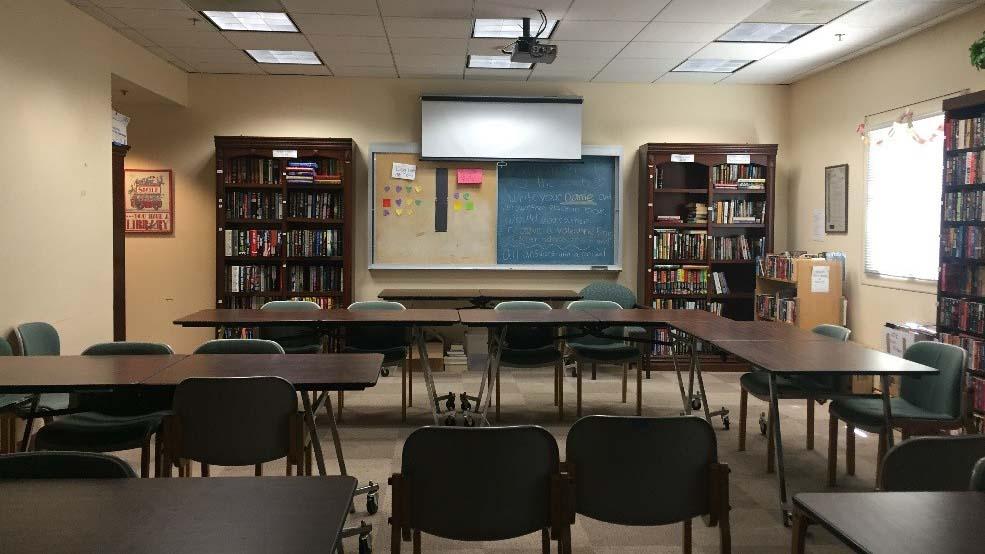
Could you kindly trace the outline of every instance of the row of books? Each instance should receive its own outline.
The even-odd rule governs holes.
[[[944,196],[944,220],[952,222],[963,221],[985,221],[985,204],[983,204],[983,198],[985,198],[985,191],[962,191],[947,193]]]
[[[229,291],[234,293],[241,292],[263,292],[279,290],[280,267],[274,265],[231,265],[226,268]]]
[[[712,178],[715,188],[764,188],[766,179],[766,166],[751,164],[723,164],[712,167]]]
[[[655,356],[669,356],[673,354],[680,356],[687,354],[687,344],[683,341],[674,341],[669,328],[659,328],[654,330],[654,338],[658,341],[669,343],[673,343],[673,347],[669,344],[654,344],[650,353]]]
[[[342,195],[334,192],[304,192],[292,191],[288,198],[288,211],[290,217],[328,219],[341,219],[343,215]]]
[[[725,274],[724,272],[711,272],[711,285],[715,294],[729,294],[730,292]]]
[[[973,151],[954,156],[950,156],[945,159],[945,182],[949,185],[969,185],[982,183],[985,178],[985,158],[981,152]]]
[[[729,236],[720,236],[712,237],[709,248],[710,258],[714,260],[750,260],[762,255],[765,251],[766,237],[751,240],[743,235],[733,237]]]
[[[938,320],[940,326],[972,333],[985,334],[985,303],[957,299],[941,296],[938,301]]]
[[[288,290],[292,292],[315,291],[342,291],[342,266],[316,265],[314,266],[290,266],[287,271]]]
[[[965,335],[941,332],[939,335],[941,342],[958,346],[964,348],[968,354],[966,361],[966,368],[972,370],[980,371],[985,370],[985,341]]]
[[[254,157],[238,157],[226,160],[223,173],[225,184],[279,184],[281,169],[281,161],[277,159]]]
[[[795,290],[775,293],[773,294],[756,294],[755,299],[755,310],[758,318],[764,320],[779,321],[793,324],[796,323],[797,313],[797,304],[796,299],[792,295],[796,294]]]
[[[696,294],[707,293],[707,284],[709,271],[707,267],[697,266],[655,266],[653,273],[653,290],[655,294]]]
[[[314,161],[294,161],[288,162],[285,171],[285,179],[288,184],[341,184],[341,176],[338,170],[338,165],[336,160],[332,159],[321,159]]]
[[[694,202],[696,203],[689,203],[685,205],[685,222],[692,223],[708,223],[709,210],[707,204]]]
[[[342,256],[341,237],[341,231],[337,229],[328,229],[326,230],[293,230],[288,232],[287,243],[287,256]]]
[[[944,228],[941,235],[942,249],[942,255],[956,258],[979,259],[985,259],[985,248],[983,248],[983,231],[982,227],[963,226],[961,227],[954,227]]]
[[[706,256],[707,231],[701,230],[678,231],[666,229],[655,229],[653,243],[653,258],[666,260],[670,259],[681,260],[703,260]]]
[[[225,256],[275,257],[280,255],[281,233],[275,230],[235,230],[226,229],[225,233]]]
[[[721,302],[710,302],[705,299],[675,298],[660,298],[653,301],[652,306],[656,309],[679,309],[712,311],[714,313],[721,314]]]
[[[943,263],[940,267],[939,277],[942,291],[948,293],[981,296],[985,295],[985,267],[981,266],[972,267],[960,264]]]
[[[757,259],[757,275],[773,279],[786,280],[795,280],[796,278],[794,258],[787,256],[774,254],[770,254]]]
[[[276,299],[264,296],[237,296],[228,300],[228,307],[232,309],[259,309],[266,303]],[[311,297],[305,297],[299,296],[290,298],[290,300],[308,301],[316,303],[323,309],[333,309],[339,306],[336,297],[327,296]]]
[[[985,146],[985,117],[980,116],[975,118],[967,119],[946,119],[944,132],[945,140],[945,149],[949,150],[953,149],[976,148]]]
[[[973,396],[972,405],[974,412],[980,414],[985,413],[985,379],[978,377],[971,377],[968,384]],[[981,418],[974,418],[976,425],[976,433],[981,434],[984,430]]]
[[[282,219],[284,215],[283,208],[283,195],[279,192],[254,192],[226,191],[226,219]]]
[[[735,200],[716,201],[709,210],[709,217],[712,222],[721,224],[742,223],[760,223],[764,220],[766,205],[765,201]]]

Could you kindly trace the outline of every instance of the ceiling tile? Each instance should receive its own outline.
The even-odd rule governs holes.
[[[607,20],[640,21],[648,22],[656,16],[671,0],[608,0],[604,1],[592,0],[574,0],[564,19],[569,20]]]
[[[730,74],[715,73],[679,72],[667,72],[655,81],[658,83],[681,83],[704,84],[713,84],[721,81]]]
[[[328,76],[332,75],[331,71],[323,65],[287,64],[260,64],[263,70],[267,73],[273,75],[321,75]]]
[[[726,23],[690,23],[686,22],[674,23],[654,21],[648,24],[635,39],[640,41],[661,42],[709,42],[715,40],[734,25]]]
[[[262,11],[273,12],[282,11],[282,6],[278,0],[183,0],[191,9],[198,10],[237,11]],[[103,0],[106,1],[120,1],[118,0]],[[142,2],[146,2],[146,0],[136,0]],[[169,2],[175,1],[173,0],[166,0]]]
[[[344,53],[390,53],[389,43],[385,37],[364,37],[350,36],[312,35],[307,35],[307,37],[310,43],[319,51],[330,51]]]
[[[590,41],[568,40],[552,40],[548,43],[554,44],[558,46],[558,60],[565,59],[610,59],[613,57],[628,44],[626,41]]]
[[[280,0],[284,6],[292,15],[296,13],[333,14],[350,15],[379,15],[379,11],[375,2],[367,0]]]
[[[468,1],[456,0],[380,0],[379,4],[383,15],[388,17],[393,16],[399,16],[429,18],[471,18],[472,12],[472,3]]]
[[[767,3],[768,0],[674,0],[656,16],[656,21],[683,22],[698,22],[735,23],[743,20]]]
[[[355,66],[378,67],[393,67],[394,61],[393,56],[388,53],[384,54],[376,53],[341,53],[329,51],[318,51],[319,55],[324,62],[330,66],[340,65],[342,64]]]
[[[664,73],[677,65],[680,60],[676,59],[644,59],[622,60],[612,60],[593,80],[599,82],[651,82]]]
[[[650,42],[632,41],[618,54],[618,58],[678,58],[683,59],[693,54],[706,45],[706,43],[682,42]]]
[[[571,60],[564,62],[560,58],[552,64],[537,64],[534,68],[530,80],[576,81],[581,82],[588,81],[597,74],[609,60]]]
[[[888,32],[878,29],[853,27],[836,21],[774,52],[766,59],[773,60],[800,60],[817,64],[827,63],[862,49],[888,35]]]
[[[433,79],[456,80],[463,80],[463,71],[452,72],[448,71],[444,72],[433,71],[435,72],[413,71],[408,71],[400,69],[400,79]]]
[[[721,83],[726,84],[789,84],[799,75],[811,69],[810,65],[798,60],[778,60],[771,57],[756,62],[726,77]]]
[[[501,50],[508,47],[513,43],[513,39],[505,38],[469,38],[467,44],[467,49],[469,53],[483,55],[491,55],[502,54]],[[458,40],[456,39],[445,39],[448,40]],[[417,40],[424,40],[422,39],[414,39]]]
[[[695,53],[691,58],[704,59],[723,59],[746,60],[758,60],[780,49],[785,46],[784,44],[766,43],[716,43],[712,42]]]
[[[417,38],[393,37],[390,41],[392,51],[404,54],[453,54],[466,52],[469,44],[469,40],[464,38]],[[504,41],[498,40],[499,45],[503,45]]]
[[[471,34],[472,21],[467,19],[417,18],[409,17],[384,17],[388,37],[453,38],[466,38]]]
[[[128,26],[138,30],[151,29],[196,30],[198,26],[206,26],[212,29],[212,24],[201,15],[194,11],[186,9],[182,10],[161,10],[134,8],[105,8],[106,11]]]
[[[449,72],[461,72],[465,65],[466,61],[466,55],[409,55],[395,54],[394,59],[402,75],[405,69],[414,73]]]
[[[570,0],[475,0],[475,18],[506,18],[539,17],[538,9],[543,10],[549,19],[561,19],[566,13],[572,1]]]
[[[76,4],[75,7],[111,28],[117,29],[126,27],[126,24],[115,17],[102,8],[94,4],[87,3],[85,4]]]
[[[479,69],[465,68],[465,80],[486,80],[509,81],[525,81],[531,75],[531,70],[517,69]]]
[[[334,75],[338,77],[355,77],[378,78],[394,78],[397,76],[396,71],[392,65],[389,67],[371,67],[349,66],[340,66],[332,65],[331,68]]]
[[[311,51],[312,47],[303,34],[297,33],[267,32],[232,31],[222,33],[232,44],[241,49],[270,50],[280,50]]]
[[[228,48],[232,47],[231,43],[219,32],[212,30],[207,30],[201,25],[197,31],[179,31],[160,29],[150,29],[142,31],[143,35],[157,44],[164,47],[175,46],[205,48]]]
[[[334,15],[318,14],[291,14],[292,18],[303,33],[308,34],[339,36],[371,36],[382,37],[386,36],[381,20],[379,16]]]
[[[873,0],[841,17],[836,22],[859,27],[867,27],[880,28],[889,31],[902,31],[950,12],[967,6],[967,2],[952,1],[906,0]]]
[[[169,53],[178,58],[193,65],[200,62],[223,63],[254,63],[244,51],[235,48],[221,49],[189,48],[184,47],[170,47],[166,49]]]
[[[135,43],[144,47],[156,45],[144,36],[138,31],[131,29],[123,28],[125,29],[118,29],[117,32],[128,38]]]
[[[188,6],[181,0],[91,0],[92,4],[107,8],[139,8],[163,10],[179,10],[188,9]]]
[[[255,63],[251,62],[242,63],[220,62],[202,62],[194,64],[197,73],[236,74],[264,74],[263,70]]]
[[[773,0],[749,16],[747,20],[753,22],[803,23],[827,23],[847,12],[864,4],[865,0]]]
[[[633,39],[643,28],[647,24],[643,22],[607,21],[574,21],[562,20],[558,24],[552,37],[555,40],[619,41],[628,41]]]

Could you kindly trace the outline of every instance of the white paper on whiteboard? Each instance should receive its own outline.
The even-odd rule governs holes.
[[[413,180],[416,178],[416,165],[393,162],[392,166],[391,177],[396,179]]]
[[[671,162],[694,162],[694,154],[671,154]]]
[[[814,209],[812,213],[812,239],[815,241],[824,241],[826,236],[825,223],[825,212],[823,208],[818,209]]]
[[[727,160],[725,161],[729,164],[751,164],[751,158],[749,154],[734,154],[732,155],[727,155]]]
[[[297,158],[298,154],[297,150],[273,150],[272,157],[277,158]]]
[[[811,283],[811,293],[829,293],[830,267],[828,266],[812,266]]]

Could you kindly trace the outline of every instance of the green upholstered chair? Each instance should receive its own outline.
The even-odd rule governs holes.
[[[798,376],[777,376],[778,399],[788,399],[805,400],[807,413],[806,448],[812,451],[814,447],[814,420],[815,402],[825,401],[838,392],[839,386],[836,380],[824,377],[802,378]],[[749,394],[764,402],[769,402],[769,374],[765,371],[756,369],[740,376],[740,404],[738,450],[743,452],[746,448],[746,437],[748,402]],[[848,340],[852,330],[837,325],[821,324],[813,328],[812,332],[844,342]],[[774,461],[773,450],[774,446],[772,435],[765,424],[762,429],[767,436],[767,471],[772,473]],[[761,422],[769,421],[764,412],[761,416]]]
[[[526,368],[545,367],[553,365],[555,370],[555,389],[554,400],[558,408],[559,418],[563,419],[563,354],[556,337],[556,329],[549,326],[521,325],[511,325],[506,328],[499,360],[499,367]],[[498,303],[493,309],[497,311],[551,311],[551,306],[543,301],[505,301]],[[496,374],[497,406],[498,411],[499,371]]]
[[[0,456],[0,479],[91,479],[130,478],[136,476],[128,463],[111,455],[82,452],[25,452]]]
[[[884,460],[879,488],[886,491],[961,491],[969,489],[969,478],[978,460],[985,458],[985,435],[964,435],[962,436],[918,437],[905,441],[895,446],[887,452]]]
[[[343,353],[371,353],[382,354],[384,357],[381,375],[389,377],[390,367],[400,367],[402,385],[401,420],[405,422],[407,406],[413,406],[412,370],[409,365],[413,355],[409,343],[407,327],[370,326],[353,326],[345,329]],[[406,309],[402,303],[387,301],[359,301],[348,305],[348,311],[402,311]],[[337,412],[341,420],[344,394],[340,392]]]
[[[276,326],[268,327],[260,327],[259,337],[263,339],[272,340],[280,344],[286,353],[291,354],[318,353],[322,351],[321,337],[317,329],[300,326]],[[279,300],[265,303],[261,306],[260,310],[277,311],[296,311],[318,310],[322,309],[318,304],[310,301],[286,300]]]
[[[969,485],[970,490],[973,490],[981,492],[985,492],[985,457],[978,460],[975,465],[972,472]]]
[[[10,453],[15,451],[16,447],[15,431],[16,419],[14,412],[15,409],[27,401],[30,397],[20,394],[0,394],[0,453]],[[9,343],[6,339],[0,338],[0,356],[10,356],[14,354]]]
[[[32,401],[17,407],[15,411],[17,417],[26,420],[24,436],[25,440],[31,435],[34,418],[40,416],[46,423],[50,423],[54,416],[64,415],[77,411],[76,395],[65,393],[51,393],[31,396]],[[60,356],[60,340],[57,330],[50,324],[43,322],[32,322],[19,325],[13,331],[19,345],[21,355],[28,356]],[[36,399],[36,405],[33,412],[31,406]]]
[[[583,300],[605,300],[617,303],[624,309],[646,308],[637,303],[636,296],[630,289],[616,282],[610,281],[595,281],[584,287],[579,293]],[[639,326],[629,326],[624,328],[626,336],[635,338],[646,339],[651,335],[646,328]],[[641,343],[640,347],[643,351],[644,357],[645,378],[650,379],[649,356],[649,347]]]
[[[623,339],[626,330],[622,327],[610,327],[603,333],[613,338],[590,336],[592,335],[569,339],[567,344],[577,364],[577,400],[576,415],[580,418],[582,411],[582,385],[584,364],[590,364],[593,377],[596,373],[598,364],[619,364],[622,368],[622,403],[627,402],[627,391],[628,369],[630,365],[636,364],[639,372],[643,369],[642,350],[634,344],[628,343]],[[571,302],[566,306],[570,310],[599,310],[622,309],[618,303],[605,300],[580,300]],[[640,415],[642,400],[640,387],[637,386],[637,415]]]
[[[39,430],[35,438],[35,449],[49,451],[70,451],[102,453],[141,449],[141,477],[150,477],[150,440],[156,436],[155,459],[155,476],[161,476],[161,457],[163,444],[160,432],[163,418],[170,412],[172,394],[168,391],[122,391],[80,394],[77,401],[81,412],[59,417]],[[166,344],[126,341],[96,344],[83,351],[82,355],[97,356],[130,355],[171,355],[174,351]]]
[[[958,346],[928,341],[915,343],[906,350],[903,357],[908,360],[935,368],[940,372],[934,375],[904,376],[900,378],[899,397],[890,399],[892,415],[891,427],[900,429],[904,440],[915,434],[936,434],[943,430],[962,428],[964,421],[964,372],[967,351]],[[885,428],[883,405],[881,397],[851,397],[835,399],[830,406],[828,472],[829,486],[836,484],[838,420],[846,421],[846,468],[850,475],[854,474],[854,429],[859,428],[879,435],[876,482],[880,483],[880,477],[887,444],[887,433],[893,430]]]
[[[206,342],[199,346],[194,352],[194,354],[285,354],[283,348],[277,343],[271,340],[259,339],[215,339]]]

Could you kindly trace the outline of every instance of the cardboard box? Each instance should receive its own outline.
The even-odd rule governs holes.
[[[444,343],[436,341],[428,341],[427,348],[428,361],[432,371],[444,371]],[[422,371],[421,362],[418,355],[418,351],[415,346],[412,354],[413,358],[410,365],[412,371]]]

